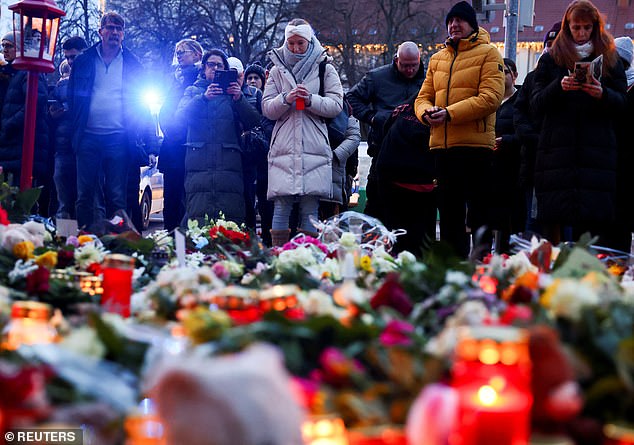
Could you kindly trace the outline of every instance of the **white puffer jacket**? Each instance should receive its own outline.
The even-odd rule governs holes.
[[[331,64],[327,64],[324,77],[324,96],[319,96],[319,62],[329,57],[324,53],[319,57],[303,82],[307,89],[312,92],[311,105],[303,110],[296,110],[295,104],[289,105],[284,102],[283,94],[296,87],[297,83],[291,70],[283,61],[281,49],[269,51],[269,56],[274,64],[267,80],[262,102],[262,108],[264,116],[276,122],[273,130],[268,158],[268,199],[284,196],[299,196],[310,195],[328,199],[332,198],[332,150],[328,141],[326,124],[323,118],[333,118],[341,112],[343,105],[343,89],[337,72]]]

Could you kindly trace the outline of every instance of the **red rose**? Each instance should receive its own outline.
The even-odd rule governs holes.
[[[60,268],[65,268],[73,264],[74,260],[74,250],[69,250],[63,249],[58,251],[58,258],[57,267]]]
[[[409,296],[397,280],[397,274],[391,274],[386,277],[385,281],[383,284],[377,291],[375,295],[370,299],[370,304],[373,309],[383,306],[387,306],[393,308],[404,316],[406,316],[410,314],[413,308],[413,304]]]
[[[27,293],[36,295],[41,294],[48,292],[49,288],[49,284],[50,272],[48,268],[40,266],[26,277],[26,289]]]

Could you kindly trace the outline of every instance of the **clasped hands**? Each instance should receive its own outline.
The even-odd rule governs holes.
[[[576,80],[574,76],[564,76],[561,81],[561,86],[564,91],[582,91],[599,100],[602,97],[603,91],[601,83],[594,78],[591,78],[591,82],[580,83]]]
[[[309,107],[311,104],[311,99],[312,93],[302,84],[298,84],[297,86],[289,91],[285,97],[286,104],[292,104],[298,99],[304,99],[305,103],[305,106]]]

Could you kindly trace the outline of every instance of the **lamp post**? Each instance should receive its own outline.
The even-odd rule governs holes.
[[[57,7],[54,0],[21,0],[9,7],[13,12],[13,26],[14,38],[18,32],[21,38],[15,40],[17,48],[16,58],[13,63],[14,68],[27,71],[27,82],[24,129],[20,184],[20,189],[25,190],[32,187],[32,173],[33,167],[38,85],[39,72],[53,72],[55,68],[53,62],[59,27],[60,18],[66,13]]]

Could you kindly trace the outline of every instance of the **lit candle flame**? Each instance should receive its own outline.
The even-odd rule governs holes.
[[[479,400],[482,404],[486,406],[490,406],[494,404],[498,397],[497,391],[492,387],[488,385],[485,385],[479,388],[477,395]]]

